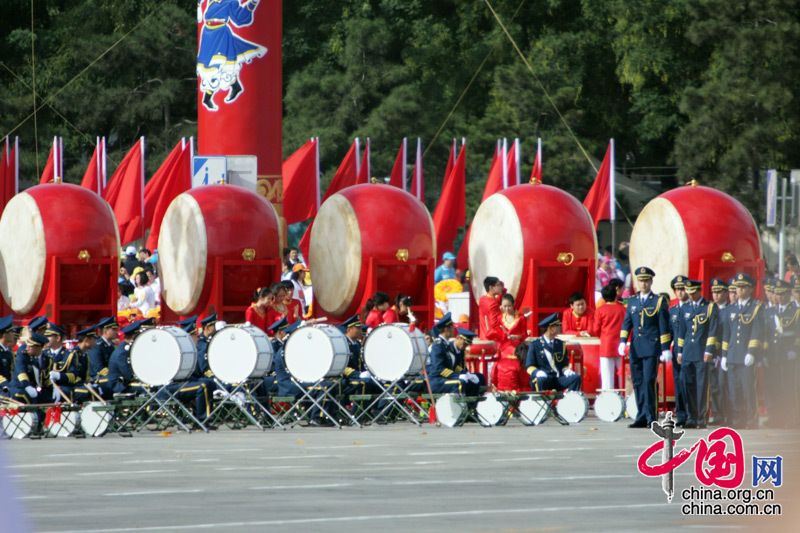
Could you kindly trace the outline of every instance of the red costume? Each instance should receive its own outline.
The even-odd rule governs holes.
[[[620,333],[626,310],[625,306],[617,302],[606,302],[605,304],[597,308],[594,314],[594,324],[591,331],[592,335],[600,338],[601,342],[599,354],[602,357],[618,357],[618,350]]]
[[[529,382],[530,377],[521,361],[514,355],[510,355],[502,358],[494,364],[491,373],[491,384],[499,391],[518,391],[531,390]]]
[[[374,328],[378,326],[383,323],[382,316],[380,312],[377,308],[373,308],[368,314],[366,319],[364,323],[369,327]]]
[[[588,308],[584,314],[578,317],[573,310],[570,308],[564,311],[562,321],[562,333],[566,335],[580,335],[580,333],[584,331],[589,332],[592,328],[594,320],[594,312]]]
[[[250,323],[252,325],[257,327],[266,333],[268,326],[272,324],[267,322],[268,318],[268,312],[266,311],[262,313],[259,309],[256,303],[252,303],[245,313],[245,321]]]
[[[504,339],[497,343],[501,355],[513,354],[516,347],[528,337],[527,321],[524,315],[517,313],[513,321],[509,323],[505,314],[501,314],[501,327],[504,333]],[[513,335],[519,335],[520,339],[508,339]]]
[[[405,317],[401,317],[399,310],[396,306],[393,306],[383,313],[382,319],[382,323],[387,324],[404,322],[408,322]]]
[[[490,296],[486,294],[479,299],[479,338],[482,340],[492,340],[498,342],[504,340],[506,334],[504,332],[501,325],[501,317],[502,315],[499,304],[499,298]]]

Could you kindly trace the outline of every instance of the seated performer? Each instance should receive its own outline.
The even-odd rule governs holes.
[[[93,325],[76,333],[78,344],[68,355],[63,363],[54,363],[54,369],[49,373],[52,382],[59,385],[63,393],[75,403],[80,403],[91,401],[95,398],[88,389],[91,385],[89,377],[89,351],[95,346],[96,338],[96,327]]]
[[[563,320],[562,333],[565,335],[573,335],[585,337],[591,336],[590,330],[592,329],[594,312],[590,309],[588,309],[586,300],[584,296],[581,292],[576,292],[571,295],[569,300],[570,308],[563,312]]]
[[[459,393],[469,396],[477,395],[480,390],[480,386],[485,383],[485,377],[481,374],[473,374],[465,371],[464,350],[472,341],[476,335],[471,331],[459,328],[458,337],[451,341],[456,332],[449,312],[435,325],[435,331],[439,333],[433,344],[430,354],[429,362],[426,369],[433,393]]]
[[[501,321],[501,327],[504,334],[504,338],[498,342],[498,350],[501,355],[513,355],[517,346],[523,342],[528,336],[527,321],[526,317],[515,310],[514,296],[506,292],[501,298],[500,308],[502,312]]]
[[[386,293],[378,291],[367,302],[364,309],[365,315],[363,322],[365,324],[370,328],[374,328],[383,323],[383,317],[390,305],[390,301],[389,297]]]
[[[9,386],[9,397],[19,402],[27,404],[42,403],[40,397],[40,391],[48,390],[51,386],[49,379],[49,361],[37,368],[34,361],[40,360],[44,346],[49,342],[46,336],[33,332],[24,346],[25,350],[20,349],[17,353],[14,367],[13,378]],[[47,369],[45,373],[39,372],[41,368]],[[37,375],[41,381],[37,383]]]
[[[499,361],[494,364],[491,374],[491,383],[493,391],[507,392],[517,393],[515,392],[530,390],[529,377],[522,360],[527,353],[528,345],[523,342],[516,347],[514,353],[503,356]]]
[[[253,302],[248,308],[245,313],[245,321],[250,324],[266,332],[268,324],[268,312],[273,302],[275,297],[268,287],[257,288],[253,296]]]
[[[393,306],[383,313],[382,318],[382,323],[389,324],[403,322],[408,323],[409,321],[408,316],[411,310],[413,303],[412,299],[400,293],[396,297]]]
[[[13,326],[13,315],[9,315],[4,317],[0,318],[0,396],[8,396],[9,392],[9,385],[13,377],[14,355],[11,349],[16,344],[16,337]]]
[[[561,391],[565,390],[578,391],[581,385],[581,377],[569,367],[569,359],[564,342],[555,337],[560,331],[560,323],[557,312],[540,321],[539,326],[545,329],[542,336],[532,342],[527,353],[526,364],[527,371],[530,376],[530,383],[533,391],[554,390]]]
[[[116,347],[119,337],[119,326],[114,316],[103,319],[96,325],[100,332],[100,336],[97,340],[93,348],[88,353],[90,364],[90,378],[98,384],[107,383],[108,366],[110,357]]]
[[[153,319],[136,321],[121,329],[120,332],[125,336],[124,341],[120,343],[110,357],[108,370],[108,381],[103,388],[103,397],[110,397],[114,394],[119,393],[140,393],[144,392],[144,386],[136,380],[131,366],[129,353],[131,344],[144,326],[153,326]]]

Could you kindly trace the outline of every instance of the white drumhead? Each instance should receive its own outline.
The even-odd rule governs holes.
[[[23,192],[13,196],[3,211],[0,221],[0,291],[14,312],[23,315],[30,311],[40,296],[44,279],[47,255],[44,228],[38,205],[30,194]]]
[[[48,435],[55,437],[68,437],[73,434],[80,423],[79,414],[77,411],[62,411],[58,422],[52,422],[51,425],[46,428]]]
[[[200,206],[191,195],[184,193],[175,198],[168,207],[163,219],[158,240],[159,272],[162,282],[162,295],[168,306],[179,315],[186,315],[193,311],[198,302],[203,290],[207,263],[207,236],[205,222]]]
[[[385,324],[377,327],[371,331],[364,343],[364,357],[365,363],[372,374],[381,380],[390,381],[395,381],[409,375],[417,375],[421,370],[421,362],[428,355],[423,333],[418,330],[411,332],[407,324]]]
[[[347,198],[339,194],[334,194],[322,204],[314,221],[310,237],[309,252],[309,266],[313,273],[314,295],[322,308],[333,315],[339,315],[347,309],[354,298],[361,275],[361,263],[362,257],[361,234],[356,213]]]
[[[333,326],[306,326],[297,329],[290,336],[284,348],[284,358],[287,369],[294,378],[301,382],[316,382],[328,376],[334,363],[338,348],[334,346],[334,342],[347,343],[342,332]]]
[[[594,405],[594,410],[596,415],[601,421],[610,422],[615,422],[621,417],[625,409],[625,402],[622,397],[617,392],[609,391],[604,391],[599,394],[595,400]]]
[[[545,421],[549,416],[547,402],[535,396],[531,396],[519,402],[518,410],[521,416],[521,421],[526,425],[538,425]]]
[[[82,408],[80,418],[80,424],[82,429],[87,436],[99,437],[105,433],[112,419],[112,415],[110,411],[104,410],[95,410],[96,407],[100,407],[106,405],[100,402],[90,402]]]
[[[6,414],[2,418],[2,422],[4,433],[11,438],[21,439],[27,437],[33,431],[38,419],[37,414],[33,412],[19,412],[13,415]]]
[[[437,420],[443,425],[450,427],[455,427],[465,407],[456,400],[456,394],[445,394],[436,400],[435,405],[435,409]]]
[[[636,419],[638,415],[638,407],[636,401],[635,393],[631,392],[633,393],[628,394],[625,400],[626,413],[626,417],[632,419]]]
[[[497,397],[498,393],[486,393],[483,401],[478,402],[476,409],[479,422],[484,426],[488,427],[493,426],[501,422],[505,414],[507,407],[507,403],[499,401]]]
[[[655,273],[652,290],[656,294],[664,292],[671,294],[670,281],[677,275],[687,275],[689,268],[689,253],[686,232],[682,218],[672,203],[664,198],[655,198],[646,205],[637,218],[630,240],[630,263],[632,273],[637,268],[643,266],[651,268]],[[669,247],[663,244],[669,242]]]
[[[257,328],[252,326],[241,327],[235,326],[228,326],[214,334],[209,344],[207,353],[209,366],[214,375],[225,383],[240,383],[249,379],[262,377],[268,373],[272,365],[273,351],[267,335]]]
[[[524,256],[524,247],[522,229],[516,209],[509,199],[501,194],[493,194],[479,206],[470,228],[469,249],[469,264],[471,272],[473,294],[478,298],[484,294],[483,280],[487,276],[494,276],[504,281],[507,291],[516,297],[522,279]]]
[[[165,385],[173,381],[184,379],[190,375],[196,364],[196,348],[190,336],[180,328],[169,326],[168,327],[147,329],[136,337],[130,349],[130,358],[132,370],[138,379],[149,386],[158,386]]]
[[[588,409],[588,402],[583,394],[575,391],[564,392],[564,396],[558,400],[556,407],[557,412],[564,420],[570,424],[578,423],[584,419]]]

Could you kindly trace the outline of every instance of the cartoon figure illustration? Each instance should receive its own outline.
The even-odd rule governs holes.
[[[198,0],[197,9],[198,23],[202,23],[197,65],[197,73],[200,78],[200,91],[204,94],[202,104],[210,111],[216,111],[218,108],[213,99],[216,92],[228,90],[224,103],[232,103],[244,90],[239,77],[239,73],[244,63],[250,63],[253,58],[262,58],[267,52],[267,48],[241,38],[233,31],[232,27],[241,28],[252,24],[259,0],[247,0],[242,4],[237,0]]]

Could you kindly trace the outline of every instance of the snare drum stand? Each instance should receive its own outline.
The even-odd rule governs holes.
[[[222,410],[226,405],[233,404],[237,409],[241,410],[250,421],[261,430],[267,430],[253,415],[249,410],[248,406],[258,409],[270,419],[276,425],[282,429],[286,429],[284,425],[262,404],[253,396],[249,387],[246,387],[251,381],[244,381],[235,385],[232,391],[211,412],[208,418],[210,421],[218,413],[223,414]],[[240,392],[244,394],[244,400],[241,404],[232,397]],[[217,382],[217,385],[223,390],[225,390],[223,384]]]
[[[169,407],[172,405],[176,405],[179,411],[184,413],[197,427],[205,432],[209,431],[202,422],[195,417],[175,396],[181,389],[171,392],[168,387],[174,383],[170,383],[162,386],[154,393],[148,388],[143,389],[149,397],[122,425],[121,428],[125,428],[129,422],[133,420],[151,404],[157,405],[157,409],[151,413],[136,430],[138,432],[150,422],[160,412],[164,412],[177,423],[180,428],[191,434],[191,429],[184,424],[180,419]],[[157,397],[163,393],[167,398],[163,400]]]
[[[307,388],[293,377],[291,377],[292,381],[302,391],[302,397],[298,399],[292,407],[286,411],[280,419],[281,423],[284,420],[296,410],[299,410],[298,405],[303,399],[307,399],[311,401],[313,406],[318,407],[333,423],[336,427],[341,429],[341,425],[338,421],[321,403],[326,398],[339,408],[341,412],[346,414],[355,425],[361,428],[362,426],[343,405],[329,392],[334,385],[327,388],[321,385],[325,380],[325,378],[318,380]],[[313,390],[318,390],[322,393],[316,399],[309,393]],[[301,416],[292,423],[291,427],[293,427],[307,416]],[[310,410],[314,408],[312,406],[305,411],[310,414]]]
[[[359,416],[359,419],[369,416],[370,409],[377,405],[382,399],[386,399],[387,403],[380,411],[377,415],[369,417],[374,421],[389,411],[390,408],[397,407],[408,420],[421,427],[422,425],[418,418],[405,407],[402,402],[409,397],[407,393],[408,389],[414,385],[414,381],[410,380],[403,386],[404,377],[394,381],[385,386],[377,379],[373,375],[372,380],[381,390],[381,393],[367,406]],[[394,388],[396,392],[392,392]]]

